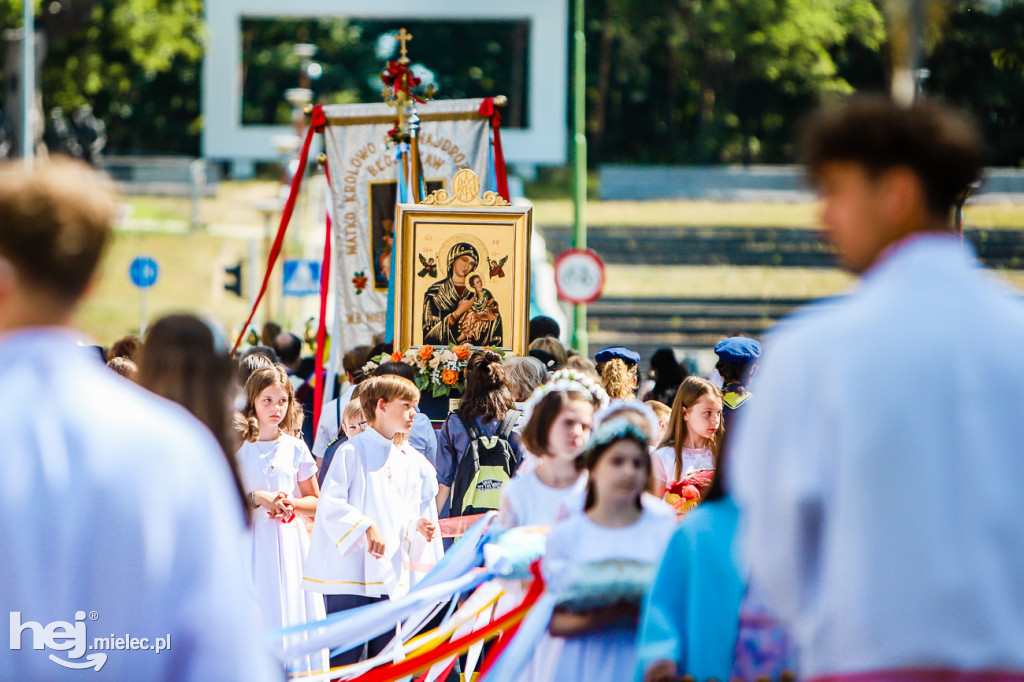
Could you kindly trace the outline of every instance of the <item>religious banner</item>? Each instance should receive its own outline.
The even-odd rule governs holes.
[[[336,311],[338,332],[332,344],[333,358],[358,345],[370,344],[373,336],[385,331],[395,227],[395,212],[398,199],[407,196],[408,177],[402,168],[410,156],[388,138],[388,130],[395,125],[395,109],[386,104],[325,105],[324,143],[330,177],[332,218],[334,235]],[[417,106],[420,125],[418,137],[424,195],[445,186],[458,170],[469,169],[486,179],[494,176],[490,142],[491,116],[484,99],[430,101]]]

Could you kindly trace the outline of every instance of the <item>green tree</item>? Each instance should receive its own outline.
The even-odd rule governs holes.
[[[989,164],[1019,167],[1024,165],[1024,47],[1024,0],[1006,0],[999,8],[981,0],[964,0],[953,4],[947,25],[926,61],[931,74],[925,85],[925,93],[941,97],[972,112],[984,131],[989,150]]]
[[[610,158],[619,156],[617,135],[604,135],[605,129],[621,129],[644,136],[647,160],[685,162],[775,161],[785,157],[795,115],[828,95],[852,90],[836,61],[857,47],[877,53],[884,39],[883,19],[871,0],[705,0],[606,0],[603,9],[595,9],[590,16],[604,16],[621,25],[611,29],[601,23],[593,27],[591,42],[602,46],[598,59],[625,67],[619,78],[609,77],[608,91],[594,93],[609,110],[606,123],[599,115],[597,131]],[[617,85],[630,89],[624,96],[612,92]],[[620,48],[624,61],[607,53]],[[640,83],[647,87],[649,95],[636,91]],[[624,150],[629,156],[637,150],[628,144]],[[615,118],[630,125],[615,126]],[[646,131],[636,124],[646,119]]]
[[[198,69],[203,49],[203,0],[59,0],[41,4],[36,16],[36,29],[44,38],[46,54],[40,80],[44,110],[57,106],[69,111],[88,103],[107,125],[108,149],[123,151],[159,150],[198,153],[199,111]],[[0,0],[0,16],[7,25],[20,26],[21,1]]]

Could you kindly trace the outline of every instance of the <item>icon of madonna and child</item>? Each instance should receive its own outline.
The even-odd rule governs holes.
[[[467,242],[457,242],[451,247],[447,256],[447,268],[445,279],[429,286],[424,295],[423,318],[423,343],[442,346],[450,344],[469,344],[475,346],[503,346],[503,326],[498,304],[491,292],[484,288],[482,277],[474,271],[480,262],[480,256],[476,247]]]

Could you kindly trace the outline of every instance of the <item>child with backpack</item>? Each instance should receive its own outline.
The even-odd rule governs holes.
[[[404,442],[416,415],[419,392],[412,382],[400,376],[373,376],[360,384],[359,399],[369,428],[352,436],[338,451],[326,477],[314,526],[303,581],[303,589],[324,594],[328,612],[345,610],[404,595],[443,555],[434,504],[437,489],[436,474],[423,455]],[[332,666],[358,662],[363,649],[359,647],[331,658]],[[369,641],[370,658],[382,652],[394,633],[386,633]]]
[[[508,387],[501,358],[496,352],[477,351],[468,361],[466,369],[466,388],[459,408],[450,414],[438,433],[437,478],[439,485],[437,507],[442,517],[471,515],[498,508],[505,483],[513,476],[522,458],[522,448],[517,435],[512,430],[519,415]]]

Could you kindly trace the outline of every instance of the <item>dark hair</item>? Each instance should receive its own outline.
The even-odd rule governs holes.
[[[280,325],[271,321],[267,321],[263,326],[261,331],[260,340],[263,346],[270,347],[276,345],[276,338],[282,333],[282,329]],[[277,361],[275,353],[275,364]]]
[[[909,167],[921,181],[929,210],[938,215],[948,216],[957,199],[979,177],[984,160],[982,142],[975,126],[967,115],[932,101],[918,101],[908,107],[900,107],[888,98],[880,96],[852,96],[840,106],[821,109],[805,124],[801,142],[801,159],[812,175],[817,175],[823,165],[832,162],[852,162],[863,166],[870,176],[877,176],[887,170],[899,167]]]
[[[492,351],[483,350],[474,352],[466,365],[466,387],[459,408],[462,415],[467,419],[480,418],[485,421],[502,419],[508,410],[515,408],[514,400],[506,384],[505,373],[501,356]]]
[[[372,376],[379,376],[392,375],[404,377],[415,384],[415,372],[411,366],[403,362],[393,362],[389,361],[381,364],[373,371]]]
[[[533,318],[529,321],[528,328],[528,333],[529,343],[532,343],[535,339],[547,336],[558,338],[560,337],[560,326],[553,318],[541,315]]]
[[[240,359],[244,359],[254,354],[261,354],[270,359],[273,364],[278,364],[280,361],[279,357],[275,349],[269,346],[263,345],[257,345],[249,347],[242,355]]]
[[[281,363],[290,366],[296,362],[301,356],[302,345],[302,341],[297,335],[287,332],[279,335],[276,340],[276,348],[279,355]]]
[[[568,403],[578,401],[590,404],[596,408],[595,400],[590,393],[576,390],[568,391],[553,391],[544,396],[534,405],[529,419],[522,429],[521,434],[525,446],[530,453],[539,456],[547,455],[549,445],[548,438],[552,425]],[[577,463],[577,468],[582,469],[582,458]]]
[[[568,359],[568,355],[565,348],[557,338],[553,337],[541,337],[532,341],[529,346],[529,351],[540,350],[544,351],[554,357],[556,362],[555,366],[547,366],[548,371],[553,371],[564,368]],[[546,362],[546,358],[539,358],[542,362]]]
[[[600,460],[602,455],[617,443],[628,440],[634,442],[641,448],[644,455],[641,459],[647,464],[647,478],[644,490],[636,497],[635,504],[638,509],[642,509],[642,496],[644,492],[650,492],[653,487],[651,460],[650,456],[647,456],[648,442],[632,434],[627,433],[587,450],[581,458],[587,470],[592,472]],[[596,494],[594,487],[592,475],[587,481],[584,511],[591,509],[596,502]]]
[[[277,356],[273,349],[263,346],[255,346],[246,351],[239,360],[236,375],[236,382],[239,387],[244,387],[250,375],[255,371],[262,368],[271,367],[277,364]],[[265,354],[264,350],[270,352]]]
[[[131,335],[120,338],[112,344],[108,353],[108,360],[113,358],[122,357],[134,362],[138,360],[138,356],[142,345],[137,336]]]
[[[748,363],[739,363],[723,360],[719,360],[716,364],[715,368],[723,380],[723,387],[733,383],[740,383],[746,385],[750,378],[752,372],[757,365],[756,361]]]
[[[466,282],[472,287],[473,286],[473,282],[474,280],[478,280],[482,283],[482,278],[479,274],[473,273]]]
[[[345,372],[353,377],[357,376],[362,368],[367,362],[371,348],[366,345],[361,345],[353,348],[344,354],[342,360],[342,366]]]
[[[674,351],[668,348],[660,348],[651,356],[650,363],[650,375],[654,380],[656,385],[671,385],[678,386],[685,377],[681,368],[675,356]]]
[[[238,446],[232,427],[232,399],[234,395],[234,365],[225,346],[206,322],[194,315],[174,314],[162,317],[150,326],[140,355],[138,383],[154,393],[182,405],[212,432],[227,459],[245,516],[249,518],[244,491],[234,456]]]
[[[367,352],[366,359],[363,364],[367,361],[382,354],[390,355],[394,352],[393,343],[379,343],[375,345]]]

